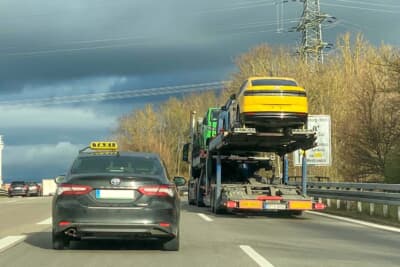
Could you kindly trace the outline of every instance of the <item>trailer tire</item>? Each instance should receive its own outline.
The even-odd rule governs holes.
[[[223,208],[214,208],[215,211],[214,212],[215,214],[220,215],[226,214],[228,212]]]
[[[192,200],[188,199],[188,204],[191,205],[195,205],[195,202]]]
[[[288,211],[288,215],[293,216],[297,216],[295,217],[301,216],[303,215],[303,211],[301,210],[294,210],[296,211],[291,210],[293,211]]]

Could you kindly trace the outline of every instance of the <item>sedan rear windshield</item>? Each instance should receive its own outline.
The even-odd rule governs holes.
[[[160,162],[157,158],[146,157],[130,156],[92,156],[88,157],[80,157],[75,160],[71,169],[71,174],[98,173],[122,173],[135,175],[140,176],[159,176],[165,177],[165,172],[164,174],[163,168]]]
[[[12,182],[11,185],[14,186],[24,186],[25,184],[25,182]]]
[[[289,86],[297,86],[296,82],[292,81],[293,80],[275,79],[260,79],[258,80],[254,80],[250,83],[252,83],[252,86]]]

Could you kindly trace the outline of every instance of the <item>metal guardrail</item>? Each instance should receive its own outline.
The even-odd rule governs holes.
[[[314,197],[332,199],[355,201],[400,206],[400,184],[391,184],[369,183],[344,183],[322,182],[309,182],[307,185],[307,194]],[[290,184],[301,186],[301,183],[297,182],[291,182]]]
[[[6,190],[2,189],[0,189],[0,196],[8,196],[8,192]]]

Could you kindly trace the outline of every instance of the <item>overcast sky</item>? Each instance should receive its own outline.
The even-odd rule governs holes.
[[[226,80],[235,69],[233,59],[257,44],[285,45],[294,49],[301,38],[299,33],[287,31],[296,24],[302,12],[303,3],[290,1],[284,4],[284,31],[277,34],[275,0],[162,0],[157,1],[145,0],[0,0],[0,131],[6,144],[3,153],[3,178],[7,181],[18,179],[29,180],[52,177],[65,172],[79,150],[91,141],[107,138],[115,127],[118,117],[146,104],[163,102],[170,96],[168,86],[175,88],[175,96],[179,96],[189,88],[181,85],[201,84]],[[325,41],[334,42],[338,34],[346,32],[362,32],[367,40],[374,44],[387,43],[400,47],[400,2],[396,0],[321,0],[321,10],[337,18],[336,23],[325,25],[323,34]],[[129,91],[131,98],[112,99],[119,91]],[[160,92],[158,96],[139,96],[151,92]],[[54,103],[48,99],[58,97]],[[199,86],[198,91],[207,87]],[[160,87],[164,89],[147,90]]]

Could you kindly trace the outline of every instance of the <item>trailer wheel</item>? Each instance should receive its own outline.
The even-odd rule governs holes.
[[[188,197],[188,204],[191,205],[195,205],[195,202]]]
[[[293,216],[297,216],[295,217],[300,216],[304,215],[303,214],[303,211],[301,210],[297,210],[293,211],[290,211],[289,210],[288,215]]]
[[[205,207],[205,205],[203,201],[197,198],[196,201],[196,206],[201,207]]]
[[[225,208],[214,208],[214,213],[218,215],[228,214],[227,213],[227,212]]]

